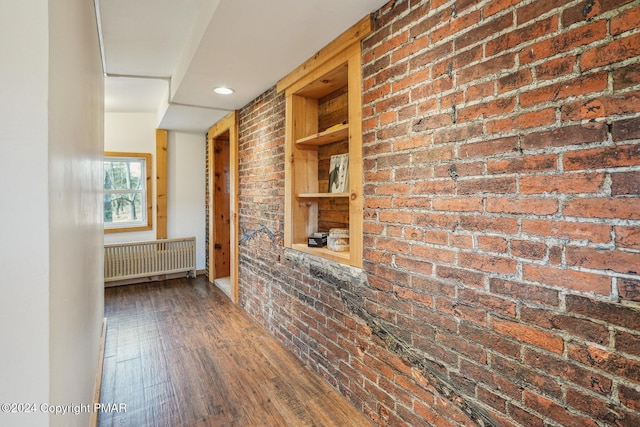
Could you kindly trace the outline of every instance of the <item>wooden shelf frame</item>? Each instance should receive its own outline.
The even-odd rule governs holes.
[[[277,83],[277,91],[285,91],[286,103],[285,168],[285,213],[284,246],[337,262],[361,268],[363,255],[363,175],[362,152],[362,83],[361,40],[372,32],[372,16],[367,16],[287,76]],[[348,217],[350,250],[346,252],[336,252],[323,248],[311,248],[307,246],[307,237],[318,231],[319,211],[319,201],[334,198],[348,200]],[[318,166],[318,148],[329,144],[340,143],[347,140],[349,159],[349,190],[343,193],[324,193],[319,191]],[[346,122],[322,131],[318,127],[319,106],[318,100],[336,91],[346,89],[348,116]]]

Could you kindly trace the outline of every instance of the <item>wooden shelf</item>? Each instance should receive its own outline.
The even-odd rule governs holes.
[[[349,193],[344,192],[346,193],[304,193],[298,194],[295,196],[299,199],[308,199],[331,198],[347,198],[349,197]]]
[[[303,252],[319,256],[324,258],[329,259],[343,263],[350,261],[350,252],[348,251],[340,252],[332,251],[326,248],[327,247],[319,248],[310,247],[306,244],[293,244],[292,248],[297,250]]]
[[[325,131],[301,138],[296,140],[296,145],[301,146],[316,147],[333,143],[349,138],[349,124],[347,123],[329,129]]]

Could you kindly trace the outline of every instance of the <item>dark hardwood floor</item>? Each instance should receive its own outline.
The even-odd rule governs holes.
[[[181,279],[145,284],[105,288],[105,316],[108,320],[101,398],[101,403],[126,403],[126,412],[101,412],[98,426],[371,426],[369,420],[352,406],[344,397],[298,360],[274,338],[202,276],[195,279]]]

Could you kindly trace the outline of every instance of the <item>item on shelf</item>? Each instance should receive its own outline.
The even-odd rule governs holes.
[[[312,236],[308,237],[308,247],[316,247],[320,248],[325,246],[327,245],[328,233],[322,232],[317,232]]]
[[[343,193],[348,190],[349,170],[349,153],[344,153],[346,154],[332,155],[330,161],[329,186],[328,193]]]
[[[344,252],[349,251],[349,229],[341,228],[333,228],[329,230],[329,235],[327,241],[327,245],[328,249],[333,251],[340,252]]]

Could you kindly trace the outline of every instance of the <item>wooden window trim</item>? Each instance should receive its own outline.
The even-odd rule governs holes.
[[[104,233],[107,234],[131,232],[151,230],[153,227],[153,213],[152,196],[153,188],[152,186],[153,166],[151,162],[153,156],[149,153],[114,152],[105,152],[103,157],[119,157],[140,158],[144,158],[146,162],[146,196],[147,224],[142,226],[115,228],[104,228]]]

